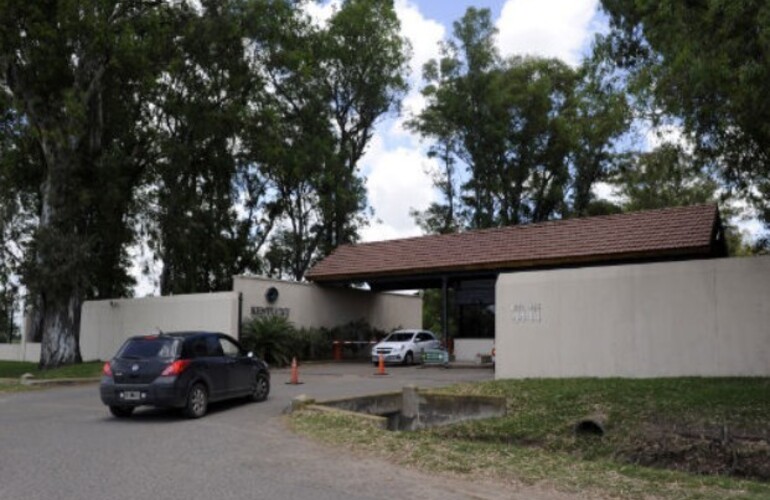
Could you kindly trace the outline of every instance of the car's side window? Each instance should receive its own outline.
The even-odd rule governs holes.
[[[206,337],[206,344],[208,356],[219,357],[224,356],[223,350],[216,336],[211,335]]]
[[[424,342],[430,340],[430,336],[425,333],[419,333],[417,336],[417,342]]]
[[[223,350],[225,356],[236,357],[240,355],[240,348],[234,343],[228,339],[221,336],[218,340],[222,350]]]

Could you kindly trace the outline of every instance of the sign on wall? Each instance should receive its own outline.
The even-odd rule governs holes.
[[[269,317],[282,317],[288,319],[290,312],[290,308],[269,307],[253,306],[251,309],[251,315],[254,317],[258,317],[262,318]]]
[[[511,308],[512,319],[514,323],[542,323],[542,307],[541,303],[518,303],[512,305]]]

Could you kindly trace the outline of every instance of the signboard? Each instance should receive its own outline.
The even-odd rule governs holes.
[[[290,308],[268,307],[253,306],[251,309],[251,315],[254,317],[258,317],[262,318],[267,317],[274,317],[276,316],[286,318],[288,319],[290,312]]]

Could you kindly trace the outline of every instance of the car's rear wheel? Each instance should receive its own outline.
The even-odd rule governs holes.
[[[252,389],[251,399],[256,402],[260,402],[266,400],[268,396],[270,389],[270,383],[268,377],[263,373],[258,373],[255,378]]]
[[[109,409],[112,415],[118,418],[126,418],[131,416],[134,410],[134,407],[128,406],[109,406]]]
[[[205,386],[200,383],[196,383],[189,390],[187,397],[186,405],[184,409],[184,414],[189,418],[200,418],[206,414],[208,403],[208,394]]]
[[[410,350],[410,352],[407,352],[404,358],[404,361],[403,361],[405,365],[409,365],[413,364],[414,358],[413,359],[413,354]]]

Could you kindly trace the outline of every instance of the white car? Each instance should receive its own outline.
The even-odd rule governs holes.
[[[385,362],[394,363],[412,364],[416,360],[421,360],[423,351],[430,349],[437,349],[441,346],[440,342],[432,332],[424,330],[398,330],[391,333],[380,342],[373,347],[371,352],[372,362],[376,366],[379,362],[379,355],[382,354]]]

